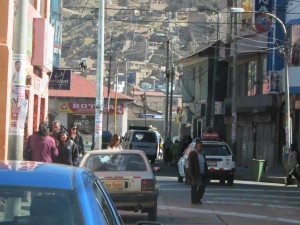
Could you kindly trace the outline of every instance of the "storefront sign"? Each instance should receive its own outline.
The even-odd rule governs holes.
[[[260,32],[265,32],[270,31],[270,30],[272,27],[272,19],[270,16],[263,14],[256,13],[255,16],[255,25],[256,29]],[[273,0],[256,0],[255,3],[255,11],[258,12],[272,12],[273,6]]]
[[[73,113],[82,114],[94,114],[95,112],[95,103],[79,102],[59,102],[59,104],[58,108],[59,112]],[[117,104],[117,107],[116,114],[121,115],[124,113],[124,105],[122,104]],[[115,112],[115,108],[114,103],[113,103],[109,105],[109,114],[114,114]],[[104,114],[107,114],[107,104],[104,104]]]
[[[71,78],[71,70],[54,70],[51,76],[49,84],[49,89],[56,90],[70,90]]]

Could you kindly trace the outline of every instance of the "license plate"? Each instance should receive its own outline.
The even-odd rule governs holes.
[[[209,167],[216,167],[217,166],[217,162],[213,161],[208,161],[207,163]]]
[[[111,180],[109,181],[104,181],[104,185],[107,190],[123,190],[123,181],[121,180]]]

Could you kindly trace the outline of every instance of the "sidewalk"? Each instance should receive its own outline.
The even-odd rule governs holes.
[[[262,173],[261,181],[259,182],[265,182],[274,183],[285,184],[285,179],[287,175],[287,171],[280,167],[276,167],[278,168],[274,168]],[[244,180],[254,181],[254,176],[251,168],[236,167],[235,179],[239,179]]]

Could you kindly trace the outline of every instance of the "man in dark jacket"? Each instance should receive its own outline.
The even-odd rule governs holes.
[[[195,149],[189,153],[188,160],[189,179],[189,183],[191,186],[191,203],[193,204],[197,204],[202,203],[201,200],[204,194],[208,177],[208,168],[205,156],[202,152],[202,144],[201,140],[196,140]]]

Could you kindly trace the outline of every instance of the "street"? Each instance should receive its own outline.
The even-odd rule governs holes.
[[[183,183],[178,183],[176,175],[176,167],[166,166],[163,162],[158,160],[158,164],[161,164],[161,170],[157,175],[157,179],[160,186],[160,193],[158,203],[158,221],[165,225],[178,224],[182,225],[197,224],[208,224],[212,225],[217,224],[238,225],[257,224],[255,225],[266,224],[300,224],[300,190],[293,186],[286,187],[280,184],[236,180],[234,186],[221,185],[216,180],[207,186],[202,205],[190,205],[190,186]],[[147,220],[147,214],[120,211],[120,213],[125,224],[129,225],[134,224],[140,220]]]

